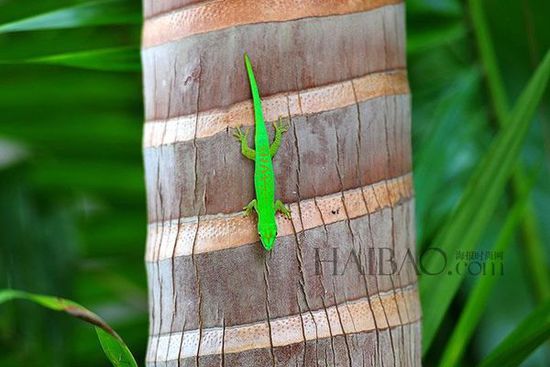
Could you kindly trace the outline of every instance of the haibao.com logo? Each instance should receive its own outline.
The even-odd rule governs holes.
[[[315,275],[330,274],[336,276],[343,275],[351,271],[364,275],[397,275],[405,271],[414,271],[417,275],[434,276],[446,274],[451,275],[486,276],[500,276],[504,274],[504,256],[502,251],[489,251],[481,250],[469,251],[457,250],[452,257],[443,250],[436,247],[431,247],[422,252],[418,257],[408,249],[401,250],[386,247],[372,248],[362,251],[351,249],[341,249],[337,247],[330,248],[314,248]]]

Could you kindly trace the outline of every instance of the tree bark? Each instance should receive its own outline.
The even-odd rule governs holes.
[[[144,0],[143,50],[145,111],[144,148],[149,218],[146,257],[149,286],[150,332],[146,364],[150,366],[420,366],[420,309],[412,256],[415,252],[414,203],[411,167],[410,101],[405,55],[404,3],[393,0],[170,0],[160,1]],[[285,116],[291,125],[273,162],[277,181],[276,196],[292,209],[292,220],[278,217],[279,234],[273,252],[264,251],[257,237],[255,217],[243,218],[241,210],[254,196],[253,163],[241,156],[240,147],[232,135],[233,127],[253,125],[252,103],[243,58],[244,51],[250,55],[264,104],[263,111],[268,123]]]

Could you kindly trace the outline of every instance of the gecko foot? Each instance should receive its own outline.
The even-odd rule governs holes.
[[[290,126],[286,123],[282,123],[283,119],[282,117],[279,117],[278,121],[272,123],[275,130],[281,133],[281,134],[288,131]]]
[[[242,128],[236,128],[233,134],[233,135],[239,142],[246,141],[248,137],[249,131],[247,128],[244,132],[240,129]]]
[[[256,199],[254,199],[247,205],[243,208],[244,212],[243,214],[245,217],[249,216],[252,212],[252,211],[256,209],[256,205],[257,203]]]
[[[291,212],[288,207],[287,207],[279,200],[278,199],[275,203],[275,210],[281,212],[284,217],[288,219],[291,219]]]

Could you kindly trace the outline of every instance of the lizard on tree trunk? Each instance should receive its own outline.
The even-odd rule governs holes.
[[[286,218],[290,219],[291,215],[290,210],[279,200],[274,200],[275,190],[275,177],[273,168],[272,159],[279,149],[283,133],[287,131],[288,127],[281,124],[281,118],[278,123],[274,123],[275,133],[275,137],[273,142],[270,146],[269,138],[265,124],[259,92],[250,60],[246,53],[244,56],[252,94],[254,109],[255,131],[255,150],[251,149],[248,145],[247,139],[248,135],[248,129],[243,133],[241,129],[237,128],[234,135],[241,144],[241,150],[243,155],[255,162],[254,184],[256,196],[248,205],[244,207],[245,215],[249,215],[254,208],[258,215],[258,232],[263,246],[268,251],[272,249],[277,235],[276,212],[280,211]]]

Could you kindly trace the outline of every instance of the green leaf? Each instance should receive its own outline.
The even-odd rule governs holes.
[[[0,60],[1,64],[17,64],[21,63],[44,64],[57,65],[96,70],[108,71],[131,72],[139,72],[141,69],[139,50],[137,47],[121,47],[117,48],[106,49],[76,52],[44,56],[20,60]]]
[[[480,277],[472,291],[468,296],[467,302],[454,329],[450,339],[445,348],[440,364],[441,367],[450,367],[457,366],[463,354],[464,350],[485,310],[493,287],[497,279],[497,276],[488,274],[486,276]],[[492,250],[494,252],[504,252],[513,239],[517,228],[525,212],[529,199],[528,193],[525,193],[523,198],[517,202],[509,213]]]
[[[517,366],[539,346],[550,338],[550,301],[547,301],[530,314],[525,320],[494,349],[481,363],[478,367],[510,367]]]
[[[96,50],[41,57],[28,60],[31,63],[40,63],[58,65],[107,71],[126,71],[139,72],[141,69],[139,50],[133,47],[122,47],[112,49]]]
[[[482,1],[476,0],[470,0],[468,3],[473,24],[474,34],[476,38],[483,67],[486,74],[489,89],[494,108],[497,118],[500,122],[505,123],[509,110],[506,94],[501,77],[489,30],[487,26],[483,12],[483,5]]]
[[[97,327],[95,329],[102,347],[106,355],[113,365],[117,367],[135,366],[137,367],[137,364],[133,356],[126,345],[122,342],[120,338],[113,335],[109,333],[105,330],[101,328]]]
[[[550,51],[549,51],[519,98],[507,124],[498,134],[473,174],[455,211],[435,238],[434,246],[439,248],[449,256],[459,248],[465,252],[474,248],[480,240],[503,193],[507,182],[513,170],[536,108],[545,90],[550,73]],[[440,275],[422,276],[420,280],[420,291],[424,315],[430,315],[424,319],[423,332],[423,354],[429,349],[443,318],[463,279],[463,274],[450,273],[445,269]],[[433,271],[439,266],[440,258],[432,251],[423,256],[423,266],[429,271]]]
[[[0,33],[56,29],[72,28],[105,25],[138,24],[141,22],[141,14],[139,4],[133,1],[125,0],[103,0],[101,1],[95,1],[64,8],[38,15],[0,25]]]
[[[422,241],[424,237],[429,237],[438,226],[434,222],[441,223],[442,219],[438,212],[438,206],[453,206],[452,202],[447,205],[441,198],[453,196],[447,191],[442,191],[442,185],[447,190],[456,190],[458,185],[446,185],[445,182],[458,182],[457,177],[453,176],[451,169],[461,169],[457,159],[464,150],[464,145],[471,140],[472,133],[468,133],[468,125],[460,124],[465,118],[473,122],[477,120],[468,112],[468,108],[474,98],[473,95],[480,81],[479,71],[475,69],[455,70],[456,82],[449,85],[444,92],[437,97],[437,106],[431,106],[424,111],[418,112],[421,107],[416,110],[418,115],[427,125],[434,128],[424,134],[424,138],[416,140],[414,173],[415,187],[422,188],[416,191],[417,234],[420,245],[426,245],[428,241]],[[453,136],[453,140],[449,141],[448,136]]]
[[[506,117],[509,112],[508,100],[501,73],[499,69],[498,60],[491,37],[483,8],[483,2],[476,0],[469,0],[469,7],[481,60],[486,74],[487,83],[496,119],[500,126],[504,126],[507,122]],[[550,276],[546,269],[544,246],[540,237],[534,206],[530,204],[526,209],[522,223],[524,244],[522,252],[530,270],[526,273],[530,279],[537,300],[546,300],[550,295]],[[513,178],[512,185],[516,194],[524,190],[526,180],[524,170],[520,163],[517,168]]]
[[[94,326],[101,345],[107,357],[115,367],[126,366],[137,367],[137,363],[127,346],[117,333],[103,320],[99,316],[80,305],[72,301],[66,299],[49,296],[35,294],[17,290],[8,289],[0,290],[0,304],[4,303],[11,300],[21,299],[30,301],[55,311],[65,312]]]

